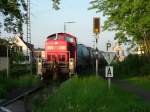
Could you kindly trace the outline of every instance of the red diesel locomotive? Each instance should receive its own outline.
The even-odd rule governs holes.
[[[77,44],[76,37],[70,34],[64,33],[56,33],[58,34],[53,34],[47,37],[47,39],[45,43],[45,48],[46,60],[43,62],[42,73],[44,77],[50,76],[54,79],[58,78],[56,77],[60,77],[63,75],[69,74],[73,74],[75,73],[77,58]],[[62,75],[61,76],[57,76],[60,75]]]
[[[96,56],[96,50],[94,48],[88,47],[83,44],[77,44],[77,42],[76,37],[70,34],[64,33],[56,33],[58,34],[53,34],[47,37],[47,39],[45,43],[45,49],[46,59],[42,64],[42,78],[43,76],[46,80],[49,77],[53,79],[69,77],[68,76],[75,73],[76,72],[81,73],[81,71],[87,71],[85,70],[92,71],[95,69],[95,61],[97,55],[100,67],[102,68],[105,63],[106,63],[104,58],[102,54],[102,51],[98,51],[98,56],[97,54]]]

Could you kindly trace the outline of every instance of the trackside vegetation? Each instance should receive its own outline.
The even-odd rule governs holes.
[[[5,72],[0,72],[0,99],[1,99],[5,98],[8,94],[9,93],[13,90],[17,89],[18,88],[28,88],[34,86],[38,84],[40,80],[36,77],[32,75],[28,74],[24,74],[23,76],[12,78],[14,77],[9,77],[8,79]]]
[[[123,90],[115,85],[112,85],[110,91],[107,86],[107,82],[99,77],[91,76],[89,77],[83,78],[75,77],[64,82],[59,89],[54,92],[53,95],[46,95],[35,97],[33,99],[33,112],[133,112],[135,111],[146,112],[150,111],[150,103],[148,102],[144,102],[143,100],[132,94]]]
[[[114,63],[114,74],[115,78],[126,80],[130,83],[140,87],[147,90],[150,90],[150,64],[149,60],[146,59],[145,56],[134,55],[130,55],[122,62],[118,62]]]
[[[146,57],[145,59],[145,56],[134,55],[130,55],[122,62],[117,62],[113,64],[114,68],[114,73],[116,78],[128,78],[140,76],[140,77],[150,75],[150,64],[149,59],[148,61]]]

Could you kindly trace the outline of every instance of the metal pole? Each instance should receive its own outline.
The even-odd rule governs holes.
[[[7,79],[9,76],[9,64],[8,51],[8,44],[7,46]]]
[[[32,76],[32,50],[30,53],[30,73]]]
[[[66,23],[64,23],[64,33],[66,33]]]
[[[111,77],[109,77],[108,80],[108,89],[112,88],[111,87]]]
[[[30,44],[31,44],[31,26],[30,13],[30,0],[27,0],[27,43]],[[29,61],[30,67],[30,72],[32,76],[32,51],[30,52],[28,48],[29,48],[29,45],[27,45],[27,56],[30,58],[26,61]]]
[[[96,33],[96,76],[98,76],[98,35]]]

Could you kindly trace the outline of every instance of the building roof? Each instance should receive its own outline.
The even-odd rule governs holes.
[[[25,42],[22,37],[18,36],[17,37],[29,48],[32,52],[34,49],[34,45],[29,43]]]
[[[45,49],[43,48],[35,48],[34,51],[45,51]]]

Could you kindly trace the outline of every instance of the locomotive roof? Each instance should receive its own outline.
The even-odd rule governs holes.
[[[60,32],[61,33],[55,33],[48,36],[47,39],[57,34],[58,35],[65,35],[69,36],[73,38],[77,38],[76,37],[68,33],[64,33]]]

